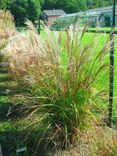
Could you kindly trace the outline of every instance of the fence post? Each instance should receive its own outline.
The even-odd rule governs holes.
[[[110,36],[110,47],[111,45],[110,50],[110,82],[109,97],[109,111],[108,122],[108,126],[111,127],[112,126],[112,122],[113,108],[113,103],[114,89],[114,47],[115,43],[114,42],[114,38],[115,24],[115,0],[113,0],[113,12],[112,10],[113,15],[112,26],[112,30]]]
[[[39,15],[38,22],[38,32],[40,35],[40,17]]]
[[[19,24],[20,26],[19,21],[19,17],[17,20],[18,31],[20,30],[19,27],[20,27]]]
[[[0,156],[3,156],[2,152],[1,143],[0,146]]]

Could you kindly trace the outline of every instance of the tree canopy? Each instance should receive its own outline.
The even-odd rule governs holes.
[[[44,5],[41,7],[44,9],[54,9],[52,8],[58,9],[62,9],[68,13],[71,13],[81,11],[87,10],[93,8],[104,6],[112,5],[112,0],[66,0],[68,1],[64,0],[45,0]]]
[[[8,5],[8,0],[0,0],[0,9],[6,10]]]
[[[41,5],[40,0],[11,0],[8,5],[8,8],[14,16],[15,20],[17,20],[24,21],[25,19],[26,18],[34,22],[40,14],[41,12]]]

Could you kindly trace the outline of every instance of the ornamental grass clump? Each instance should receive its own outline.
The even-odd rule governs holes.
[[[4,48],[7,42],[7,41],[9,38],[10,37],[15,34],[15,28],[14,21],[13,17],[9,11],[0,10],[0,49]]]
[[[107,95],[107,86],[98,87],[98,85],[102,80],[108,83],[108,64],[107,57],[108,59],[109,46],[106,35],[100,40],[100,36],[96,36],[89,34],[85,33],[85,28],[81,31],[80,29],[76,31],[75,27],[71,27],[69,31],[56,32],[52,32],[47,28],[45,28],[43,36],[39,35],[33,26],[29,21],[27,26],[31,29],[26,35],[23,40],[21,36],[19,35],[18,39],[13,38],[9,44],[4,51],[9,59],[9,63],[12,63],[11,70],[16,75],[22,78],[23,82],[26,86],[26,91],[22,94],[17,96],[14,99],[17,104],[22,102],[23,106],[20,112],[25,113],[26,119],[31,121],[29,126],[32,130],[35,126],[39,129],[43,129],[40,141],[37,143],[41,144],[42,139],[46,142],[45,146],[51,143],[57,147],[66,147],[72,143],[76,142],[79,136],[79,131],[83,130],[87,126],[91,123],[91,120],[94,103],[98,105],[98,97],[103,104],[104,98],[100,95],[104,93]],[[12,44],[17,46],[14,50]],[[23,84],[21,87],[25,87]],[[22,75],[22,70],[24,71]],[[29,61],[27,61],[27,57]]]

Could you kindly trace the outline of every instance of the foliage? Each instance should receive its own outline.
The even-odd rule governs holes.
[[[58,9],[62,9],[68,13],[69,13],[73,12],[71,13],[78,11],[83,10],[81,9],[85,10],[86,4],[85,2],[84,4],[84,0],[83,1],[77,0],[70,0],[66,1],[64,0],[60,1],[56,0],[56,1],[49,0],[45,2],[43,6],[44,9],[51,9],[55,8]]]
[[[7,9],[7,5],[9,0],[0,0],[0,9],[6,10]]]
[[[46,0],[43,6],[43,9],[51,9],[55,8],[58,9],[62,9],[66,11],[68,13],[72,13],[81,11],[86,10],[93,8],[94,8],[112,5],[112,1],[108,0],[84,0],[80,1],[82,0],[61,0],[63,1],[58,0],[54,1],[56,0]]]
[[[113,4],[113,2],[109,0],[102,0],[104,1],[100,0],[95,0],[97,1],[93,0],[86,0],[86,2],[88,6],[88,8],[92,8],[103,7],[108,6]]]
[[[14,17],[16,22],[16,24],[20,24],[21,25],[25,22],[26,18],[29,19],[34,22],[36,20],[37,20],[41,12],[41,5],[40,7],[41,3],[40,0],[21,0],[23,1],[19,0],[11,0],[9,3],[7,8],[10,10]]]

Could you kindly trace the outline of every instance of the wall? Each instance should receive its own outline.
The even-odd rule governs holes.
[[[53,22],[60,16],[49,16],[48,19],[48,26],[50,26],[55,23]]]

